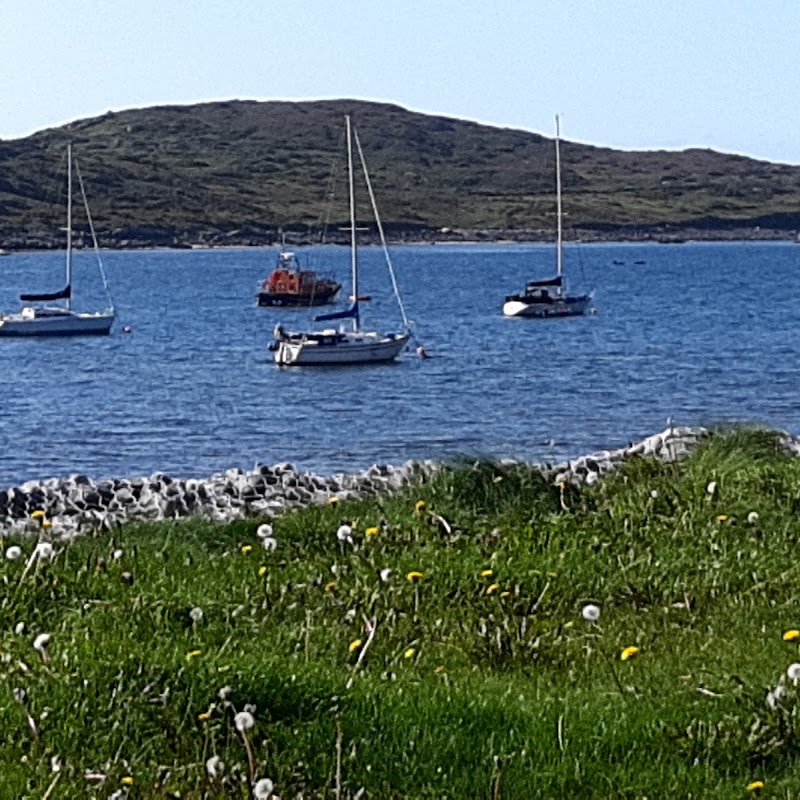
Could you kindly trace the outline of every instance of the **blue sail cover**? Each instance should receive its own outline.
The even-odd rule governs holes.
[[[339,319],[345,319],[352,318],[359,319],[359,307],[357,302],[354,302],[350,308],[343,311],[329,313],[315,316],[315,321],[323,321]]]
[[[49,293],[36,293],[20,294],[20,300],[24,302],[47,302],[64,299],[71,299],[71,285],[68,284],[65,288],[57,292]]]

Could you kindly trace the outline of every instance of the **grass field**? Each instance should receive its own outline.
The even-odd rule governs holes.
[[[783,454],[770,431],[735,430],[713,433],[690,459],[674,466],[637,458],[592,488],[550,486],[533,469],[466,462],[399,496],[308,509],[273,520],[272,540],[256,533],[264,518],[220,526],[200,521],[136,525],[35,550],[38,536],[4,542],[0,580],[0,798],[286,798],[779,797],[800,797],[799,661],[800,462]]]

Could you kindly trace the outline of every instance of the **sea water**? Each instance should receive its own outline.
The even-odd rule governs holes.
[[[487,456],[553,462],[601,449],[620,447],[667,426],[754,422],[798,432],[800,246],[791,243],[567,244],[564,268],[573,291],[594,290],[596,312],[576,319],[505,319],[500,312],[505,295],[522,290],[526,280],[553,274],[553,245],[410,245],[390,249],[405,309],[416,336],[412,348],[392,364],[326,368],[277,368],[268,349],[274,325],[303,330],[321,310],[257,308],[256,287],[275,264],[275,249],[164,250],[102,253],[118,315],[112,336],[46,339],[0,339],[0,486],[80,472],[94,478],[148,475],[159,470],[177,477],[204,476],[227,469],[289,461],[298,469],[327,474],[413,459]],[[61,287],[63,254],[23,252],[0,260],[0,310],[18,310],[18,293]],[[361,293],[373,297],[362,309],[363,325],[388,332],[401,323],[380,247],[361,248]],[[74,265],[75,308],[94,311],[107,305],[92,253],[77,252]],[[302,262],[343,282],[348,294],[349,249],[332,246],[298,250]],[[413,351],[420,344],[432,357],[421,360]]]

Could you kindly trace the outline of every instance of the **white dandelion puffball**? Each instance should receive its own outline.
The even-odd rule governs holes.
[[[337,530],[336,536],[339,541],[345,543],[352,544],[353,540],[352,535],[352,530],[351,526],[346,524],[341,524]]]
[[[712,481],[707,484],[706,490],[708,494],[713,496],[716,493],[717,485],[716,481]]]
[[[255,723],[253,715],[247,711],[243,711],[236,714],[234,718],[234,725],[239,732],[245,732],[253,728]]]
[[[206,762],[206,769],[208,774],[213,778],[217,777],[221,773],[224,768],[224,764],[221,760],[218,755],[212,755]]]
[[[652,489],[650,493],[651,498],[656,499],[659,495],[659,493],[657,489]]]
[[[597,622],[600,617],[601,611],[600,607],[595,604],[586,604],[583,608],[581,613],[584,619],[591,622]]]
[[[786,688],[781,684],[779,684],[767,694],[766,703],[769,708],[774,709],[779,705],[786,693]]]
[[[786,674],[788,679],[792,681],[796,685],[800,680],[800,663],[792,663],[787,669]]]
[[[45,541],[39,541],[37,544],[32,556],[39,560],[51,560],[54,556],[54,549],[52,543]]]
[[[272,794],[274,786],[273,782],[267,778],[262,778],[255,784],[253,792],[256,800],[268,800]]]
[[[261,539],[262,545],[265,550],[269,552],[274,551],[277,547],[277,541],[274,537],[266,536]]]
[[[752,510],[747,517],[747,522],[752,525],[753,525],[758,521],[759,517],[758,513]]]
[[[218,696],[221,701],[226,701],[233,690],[231,686],[226,685],[221,688],[218,692]]]
[[[40,633],[34,638],[33,646],[38,652],[43,653],[49,645],[50,635],[49,633]]]
[[[199,607],[194,607],[190,610],[189,615],[192,621],[196,623],[202,621],[204,614],[203,610]]]
[[[269,538],[273,537],[274,532],[273,527],[270,523],[264,523],[257,528],[256,533],[257,537],[263,539]]]
[[[112,555],[112,559],[116,561],[117,561],[121,560],[124,555],[124,551],[123,550],[118,548],[113,551]]]
[[[16,624],[15,629],[15,634],[19,635],[23,635],[26,630],[26,625],[24,621],[21,621]]]
[[[379,574],[382,581],[384,582],[388,582],[392,574],[392,570],[389,568],[385,568],[380,570]]]
[[[6,559],[10,561],[18,560],[22,554],[22,551],[20,547],[15,545],[12,545],[6,550],[5,555]]]

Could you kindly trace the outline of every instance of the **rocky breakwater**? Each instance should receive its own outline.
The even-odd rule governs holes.
[[[94,481],[84,475],[27,483],[0,491],[0,532],[19,533],[40,529],[40,523],[33,519],[34,512],[44,512],[51,538],[70,538],[92,528],[109,529],[123,522],[135,520],[165,520],[193,516],[203,517],[220,522],[228,522],[250,516],[272,516],[290,508],[324,504],[334,497],[344,499],[389,493],[432,474],[439,467],[434,461],[408,462],[399,467],[375,465],[359,473],[334,475],[327,477],[297,472],[290,463],[256,467],[251,471],[232,469],[205,479],[176,479],[160,472],[147,477]]]
[[[51,538],[70,538],[92,528],[108,529],[127,521],[138,520],[156,521],[195,516],[226,522],[251,516],[273,516],[291,508],[324,504],[334,497],[344,499],[387,494],[429,477],[442,467],[442,462],[430,461],[409,461],[401,466],[375,465],[359,473],[322,477],[309,473],[299,473],[289,463],[256,467],[251,471],[232,469],[205,479],[176,479],[160,472],[147,477],[94,481],[83,475],[27,483],[0,491],[0,533],[38,532],[41,523],[33,518],[34,512],[44,512]],[[557,484],[590,485],[631,457],[653,457],[666,461],[677,460],[690,454],[707,431],[703,428],[672,427],[622,449],[598,452],[555,465],[533,465],[549,480]],[[787,447],[793,446],[800,453],[800,444],[787,440]]]

